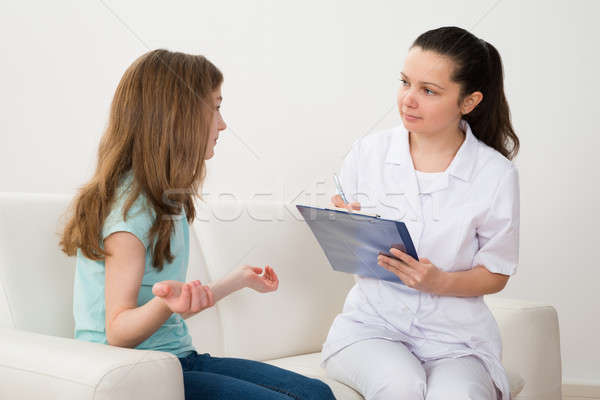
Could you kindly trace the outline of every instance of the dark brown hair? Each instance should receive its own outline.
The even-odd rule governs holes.
[[[484,143],[493,148],[509,159],[513,159],[519,151],[519,140],[511,124],[509,107],[505,95],[503,85],[503,69],[500,54],[494,46],[459,27],[442,27],[422,33],[414,42],[410,48],[417,46],[426,51],[433,51],[441,55],[449,57],[455,63],[455,69],[451,78],[455,82],[461,85],[461,93],[459,97],[459,103],[466,96],[476,91],[480,91],[483,95],[483,99],[474,110],[463,116],[470,126],[475,136]]]
[[[118,85],[111,106],[108,125],[99,145],[96,171],[90,181],[81,187],[69,207],[70,216],[64,228],[60,242],[61,250],[70,256],[75,256],[79,247],[86,257],[95,260],[103,260],[109,253],[100,247],[101,231],[105,220],[111,210],[121,180],[130,171],[133,176],[131,192],[123,207],[123,218],[126,219],[128,211],[141,193],[145,196],[155,213],[155,220],[148,234],[151,245],[156,240],[153,250],[153,266],[161,272],[164,261],[172,262],[174,258],[170,248],[170,241],[174,220],[168,216],[179,215],[183,206],[189,222],[195,219],[194,196],[198,197],[205,174],[205,156],[211,123],[215,109],[212,93],[221,85],[224,76],[206,57],[158,49],[142,55],[127,69]]]

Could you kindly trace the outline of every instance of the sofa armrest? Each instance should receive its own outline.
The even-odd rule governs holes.
[[[503,358],[502,362],[506,369],[516,372],[525,380],[525,388],[514,400],[560,400],[562,379],[559,328],[556,310],[550,305],[518,300],[500,298],[495,296],[486,296],[485,300],[497,321],[500,329],[503,345]]]
[[[181,366],[176,356],[165,352],[129,349],[65,338],[45,335],[9,328],[0,328],[0,398],[7,399],[37,400],[43,398],[90,400],[171,399],[184,400],[183,376]]]

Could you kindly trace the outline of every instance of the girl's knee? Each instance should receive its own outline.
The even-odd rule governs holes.
[[[315,378],[303,377],[304,378],[300,385],[293,393],[289,393],[291,397],[303,400],[336,400],[331,389],[327,384],[320,380]]]
[[[313,379],[313,382],[311,387],[314,394],[315,395],[311,395],[310,399],[327,400],[335,400],[335,397],[331,389],[327,384],[322,381],[317,379]]]

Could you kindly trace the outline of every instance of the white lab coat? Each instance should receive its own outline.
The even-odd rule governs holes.
[[[447,170],[437,178],[425,193],[420,192],[409,148],[408,133],[404,126],[369,135],[356,141],[344,162],[340,176],[344,192],[355,201],[360,201],[364,211],[379,214],[383,218],[404,221],[420,258],[429,258],[434,265],[445,271],[463,271],[481,264],[492,272],[510,275],[516,272],[519,250],[519,188],[518,171],[512,162],[474,136],[467,122],[463,120],[460,125],[467,136]],[[497,324],[482,297],[459,298],[427,294],[397,283],[358,277],[357,283],[349,292],[342,312],[334,320],[322,352],[322,362],[348,345],[371,338],[382,338],[404,342],[419,359],[425,361],[447,357],[475,356],[481,359],[502,395],[502,400],[509,400],[508,380],[501,364],[501,340]]]

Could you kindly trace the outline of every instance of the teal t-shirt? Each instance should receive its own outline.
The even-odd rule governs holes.
[[[105,238],[112,233],[119,231],[130,232],[140,239],[146,249],[145,269],[136,305],[141,306],[153,298],[152,289],[154,283],[166,280],[175,280],[185,282],[189,257],[189,227],[184,209],[181,215],[174,217],[174,230],[171,237],[170,246],[174,259],[172,263],[165,263],[161,272],[152,267],[152,248],[149,241],[148,234],[155,218],[155,212],[149,205],[147,198],[141,193],[128,212],[127,220],[123,221],[123,207],[127,199],[133,174],[129,173],[123,180],[116,194],[117,198],[103,226],[101,238],[101,246]],[[74,339],[107,344],[105,328],[105,262],[90,260],[78,248],[77,253],[73,306],[75,325]],[[173,313],[169,318],[154,334],[135,348],[170,352],[179,357],[187,356],[194,349],[186,323],[180,314]]]

